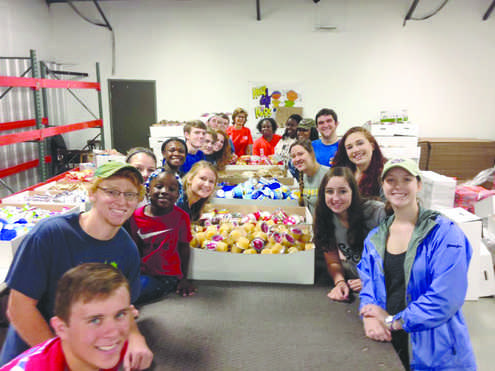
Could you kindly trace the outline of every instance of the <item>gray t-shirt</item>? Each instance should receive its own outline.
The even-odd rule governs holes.
[[[341,260],[346,278],[350,279],[359,277],[356,267],[360,260],[361,256],[360,254],[353,254],[352,250],[348,243],[347,236],[347,228],[345,228],[335,214],[333,216],[333,220],[335,227],[335,237],[337,246],[340,252]],[[386,215],[383,202],[372,200],[364,201],[363,207],[363,211],[365,222],[366,234],[378,225],[385,219]],[[341,258],[343,254],[344,259]]]
[[[310,177],[305,174],[303,176],[304,185],[303,196],[306,206],[308,207],[311,214],[314,215],[318,194],[318,190],[321,182],[326,172],[330,170],[330,168],[326,166],[320,165],[317,171],[314,175]]]

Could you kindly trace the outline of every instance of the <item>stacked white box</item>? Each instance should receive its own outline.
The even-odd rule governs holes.
[[[435,208],[439,207],[452,208],[454,205],[455,195],[456,179],[442,175],[432,171],[421,171],[422,181],[422,187],[419,196],[422,201],[422,205],[426,208]]]
[[[386,158],[401,157],[407,157],[419,161],[418,138],[418,128],[417,124],[406,121],[404,122],[385,122],[373,123],[369,122],[364,125],[363,126],[370,131],[377,141],[383,154]]]
[[[490,216],[495,215],[495,196],[491,196],[475,203],[475,214],[482,218],[486,218]]]
[[[472,250],[472,255],[468,271],[468,287],[465,300],[478,300],[481,292],[480,284],[481,280],[481,266],[480,249],[482,234],[482,223],[480,218],[464,209],[460,208],[435,208],[457,224],[461,228],[471,244]]]
[[[381,151],[386,158],[401,157],[405,157],[413,159],[418,160],[418,137],[414,136],[374,136],[380,146]]]
[[[491,296],[495,295],[495,277],[492,256],[490,252],[483,242],[480,245],[480,266],[481,270],[480,281],[480,297],[484,297]]]

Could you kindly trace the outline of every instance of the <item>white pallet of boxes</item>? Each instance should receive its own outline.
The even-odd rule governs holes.
[[[161,166],[163,158],[162,154],[161,149],[162,144],[168,139],[172,137],[177,137],[184,140],[185,139],[183,129],[184,125],[156,125],[154,126],[150,126],[150,130],[149,145],[155,155],[157,159],[157,163]]]

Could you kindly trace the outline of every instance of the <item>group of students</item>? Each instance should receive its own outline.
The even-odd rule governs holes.
[[[375,139],[363,128],[353,127],[339,140],[331,144],[338,123],[335,111],[323,109],[312,124],[308,119],[289,118],[284,135],[277,144],[286,139],[284,152],[299,174],[302,199],[314,215],[314,240],[318,264],[324,267],[334,284],[328,295],[331,300],[348,301],[353,292],[358,293],[365,335],[376,341],[392,341],[406,369],[442,369],[476,370],[476,365],[465,322],[461,310],[467,288],[467,272],[472,248],[463,233],[454,223],[438,213],[421,207],[417,198],[422,185],[420,172],[415,161],[400,158],[385,160]],[[2,365],[30,347],[43,342],[42,349],[48,348],[55,333],[61,340],[61,348],[65,350],[67,328],[72,327],[70,312],[62,315],[57,311],[56,285],[65,272],[82,263],[99,262],[118,267],[129,282],[129,302],[140,304],[154,300],[174,291],[183,296],[193,295],[197,289],[187,278],[191,236],[190,222],[198,219],[204,205],[213,192],[217,181],[217,170],[211,162],[199,160],[184,174],[181,169],[189,152],[189,143],[200,137],[192,125],[185,142],[177,138],[168,139],[162,146],[163,166],[155,170],[144,158],[153,154],[145,149],[130,151],[127,164],[109,163],[99,166],[88,192],[93,207],[87,212],[53,217],[38,223],[23,241],[14,259],[6,280],[10,290],[8,312],[11,322],[1,356]],[[108,315],[116,323],[121,316],[126,318],[126,341],[118,340],[92,344],[91,360],[110,350],[116,360],[133,369],[145,369],[152,363],[152,354],[134,321],[135,310],[127,301],[123,289],[118,294],[110,290],[101,295],[93,292],[74,298],[73,308],[119,296],[123,298],[121,309],[87,317],[101,324]],[[320,138],[313,141],[297,134],[300,123],[318,131]],[[66,362],[73,357],[74,350],[67,350]],[[12,362],[19,364],[31,351]],[[322,148],[327,153],[317,157]],[[125,224],[129,234],[120,228]]]

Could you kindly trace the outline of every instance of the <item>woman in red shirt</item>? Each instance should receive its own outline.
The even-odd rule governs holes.
[[[253,149],[253,154],[260,156],[269,156],[275,154],[275,147],[282,137],[276,133],[278,126],[276,122],[273,118],[263,118],[258,122],[257,127],[258,131],[263,135],[254,142]]]
[[[250,129],[244,126],[247,121],[247,112],[242,108],[236,108],[232,115],[234,125],[227,128],[227,133],[232,140],[234,145],[236,155],[240,157],[244,155],[251,155],[253,142],[251,134]]]

